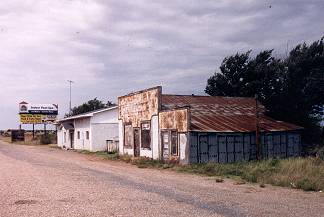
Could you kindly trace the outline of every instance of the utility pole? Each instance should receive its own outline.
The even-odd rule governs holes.
[[[72,105],[71,101],[72,91],[72,83],[73,83],[75,82],[71,80],[67,80],[69,83],[69,115],[73,114],[72,113]]]
[[[255,112],[256,124],[255,122],[256,126],[256,133],[255,137],[256,135],[255,142],[256,142],[257,160],[261,160],[261,151],[259,133],[260,135],[259,122],[259,117],[258,100],[258,96],[256,93],[255,98]]]

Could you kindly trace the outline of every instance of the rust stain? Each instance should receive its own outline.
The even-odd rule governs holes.
[[[176,109],[174,110],[164,111],[159,113],[159,125],[161,130],[170,129],[175,129],[179,132],[187,132],[188,130],[188,109]]]
[[[140,127],[140,122],[150,120],[153,115],[158,115],[159,109],[159,98],[161,94],[161,89],[162,88],[158,87],[153,88],[142,91],[124,96],[118,98],[119,115],[119,119],[126,123],[131,123],[133,127]]]
[[[186,106],[190,107],[190,131],[215,132],[251,132],[255,131],[255,98],[231,97],[196,96],[186,95],[162,95],[162,108],[165,110],[173,109]],[[299,130],[303,128],[289,123],[275,120],[268,117],[264,114],[265,110],[264,106],[260,105],[259,109],[260,115],[260,127],[262,131],[278,131]]]

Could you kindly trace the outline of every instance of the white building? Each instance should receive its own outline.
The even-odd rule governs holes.
[[[59,147],[70,149],[85,150],[94,152],[107,150],[107,143],[118,143],[118,106],[113,106],[115,107],[106,108],[70,117],[62,119],[57,122],[58,127],[57,136],[57,143]]]

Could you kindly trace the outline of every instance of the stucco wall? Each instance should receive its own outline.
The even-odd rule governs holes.
[[[118,123],[118,108],[110,110],[108,110],[103,112],[97,113],[95,113],[91,119],[91,123],[97,123],[95,124],[102,123]]]
[[[74,136],[74,149],[85,150],[91,150],[90,143],[91,145],[91,137],[90,122],[90,118],[85,118],[81,119],[76,119],[74,122],[74,127],[75,131]],[[89,139],[86,138],[86,131],[89,131]],[[78,132],[80,132],[80,138],[78,138]]]
[[[161,87],[156,87],[136,93],[121,97],[118,98],[119,115],[119,119],[123,121],[123,123],[127,123],[132,124],[133,127],[140,127],[141,121],[146,121],[151,120],[152,115],[158,115],[159,109],[160,109]]]
[[[62,148],[64,147],[69,148],[71,148],[70,135],[69,130],[67,130],[63,127],[60,127],[57,132],[57,145]],[[64,132],[66,136],[65,142],[64,139]]]
[[[119,135],[124,138],[120,141],[119,145],[120,154],[125,154],[134,155],[134,145],[124,147],[125,140],[124,136],[125,136],[124,128],[125,124],[129,125],[133,128],[139,128],[141,137],[141,123],[144,121],[150,121],[151,148],[142,148],[142,144],[140,144],[140,152],[140,156],[150,157],[156,159],[158,158],[159,137],[158,120],[158,113],[160,109],[161,103],[161,87],[155,87],[125,96],[119,97],[118,101],[119,115],[119,131],[120,129]],[[134,129],[130,129],[132,133],[129,135],[128,140],[133,141],[135,137],[131,137],[133,133]],[[142,142],[140,137],[140,143]]]
[[[159,121],[158,116],[153,116],[151,122],[151,132],[152,140],[151,138],[152,144],[152,155],[153,159],[159,159],[160,157],[160,149],[159,140],[160,136],[159,129]]]
[[[91,147],[90,151],[103,151],[107,150],[107,140],[114,140],[114,141],[118,140],[119,135],[118,132],[118,123],[95,123],[91,124],[91,138],[92,136],[91,143]]]

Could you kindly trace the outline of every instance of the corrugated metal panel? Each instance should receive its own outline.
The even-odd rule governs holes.
[[[229,163],[252,160],[256,160],[255,133],[206,133],[190,132],[190,144],[189,163],[205,163],[210,162],[225,163]],[[298,156],[300,153],[299,149],[300,147],[300,136],[298,133],[290,132],[271,132],[269,133],[263,133],[260,135],[262,143],[260,143],[262,152],[261,158],[263,159],[284,158],[294,156]],[[280,149],[289,151],[282,153]]]
[[[255,98],[227,97],[200,96],[176,95],[162,95],[162,109],[166,110],[184,107],[190,107],[190,116],[191,120],[190,127],[190,131],[211,132],[250,132],[255,131]],[[261,131],[279,131],[298,130],[303,128],[289,123],[274,120],[268,117],[263,114],[265,110],[263,106],[260,104],[259,109],[260,116],[259,123]]]

